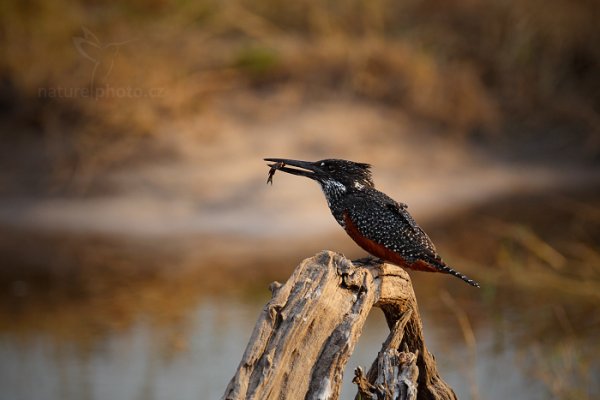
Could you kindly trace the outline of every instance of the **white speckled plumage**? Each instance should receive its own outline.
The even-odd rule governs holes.
[[[374,187],[369,168],[366,164],[358,164],[343,160],[325,160],[320,162],[322,167],[331,164],[332,176],[320,182],[323,191],[330,209],[335,219],[342,227],[346,228],[345,215],[351,220],[361,235],[395,253],[402,257],[409,265],[421,261],[440,271],[454,275],[476,287],[477,283],[445,264],[437,253],[435,246],[428,236],[408,212],[406,204],[397,202]],[[339,161],[339,165],[334,164]]]

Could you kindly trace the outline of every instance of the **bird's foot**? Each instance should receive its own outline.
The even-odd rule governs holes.
[[[378,265],[383,264],[386,262],[385,261],[377,257],[372,256],[368,256],[353,261],[354,264],[369,265]]]

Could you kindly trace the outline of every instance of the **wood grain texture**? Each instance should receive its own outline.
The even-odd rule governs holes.
[[[413,290],[408,274],[398,266],[373,262],[353,263],[337,253],[324,251],[302,262],[285,284],[272,283],[271,288],[273,295],[261,312],[239,366],[221,399],[338,399],[344,368],[358,340],[367,317],[373,306],[381,307],[391,331],[368,374],[355,377],[361,398],[386,399],[456,399],[454,392],[438,375],[434,359],[425,347],[422,335],[422,327]]]

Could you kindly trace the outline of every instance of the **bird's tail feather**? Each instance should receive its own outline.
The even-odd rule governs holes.
[[[456,270],[445,264],[441,259],[433,258],[428,260],[431,264],[441,272],[450,274],[454,276],[459,278],[470,285],[475,287],[480,288],[479,283],[469,278],[463,274]]]

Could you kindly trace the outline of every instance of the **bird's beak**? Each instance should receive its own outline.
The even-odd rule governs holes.
[[[318,177],[322,172],[321,168],[313,162],[304,161],[288,159],[274,158],[265,158],[264,160],[269,162],[273,162],[273,164],[267,164],[271,167],[281,171],[295,175],[302,176],[317,180]],[[289,166],[295,167],[297,168],[289,168]],[[276,165],[280,163],[280,166]]]

